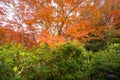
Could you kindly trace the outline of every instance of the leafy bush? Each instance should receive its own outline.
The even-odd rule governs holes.
[[[116,75],[119,76],[120,72],[119,67],[120,69],[120,44],[113,44],[107,48],[106,49],[106,50],[93,53],[94,52],[87,51],[84,47],[84,45],[81,45],[75,42],[69,42],[65,44],[58,45],[55,47],[51,47],[46,44],[43,44],[39,47],[34,47],[30,49],[28,49],[19,44],[20,45],[8,44],[0,46],[0,80],[75,80],[91,80],[89,79],[96,80],[105,80],[106,76],[110,70],[115,71]]]
[[[101,75],[101,77],[106,75],[109,71],[115,71],[117,76],[118,75],[120,74],[120,69],[119,71],[120,65],[120,44],[113,44],[110,46],[105,50],[104,51],[100,51],[94,54],[94,56],[92,60],[92,66],[93,70],[91,71],[95,71],[95,72],[98,78],[99,75],[100,77]]]
[[[55,73],[55,78],[57,79],[61,79],[59,80],[64,79],[62,80],[69,79],[67,80],[72,79],[83,79],[89,75],[89,66],[87,66],[91,63],[88,62],[90,58],[90,53],[85,50],[83,46],[84,45],[80,45],[77,43],[72,42],[74,43],[72,43],[68,42],[68,43],[58,46],[58,48],[57,48],[59,52],[58,56],[56,56],[54,63],[53,63],[55,67],[57,70],[56,75]]]

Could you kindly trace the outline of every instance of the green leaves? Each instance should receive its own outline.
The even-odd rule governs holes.
[[[100,80],[105,79],[105,75],[111,70],[118,72],[115,74],[119,75],[120,60],[120,44],[117,43],[113,44],[107,48],[103,51],[95,52],[94,53],[86,50],[84,47],[84,45],[80,45],[79,43],[73,42],[69,42],[65,44],[58,45],[55,47],[51,47],[45,44],[42,44],[39,48],[35,47],[31,48],[32,49],[27,49],[20,45],[7,44],[1,47],[0,48],[0,79],[3,80],[10,80],[8,79],[17,80],[37,80],[41,79],[46,80],[52,79],[57,80],[62,80],[66,79],[70,80],[72,79],[85,80],[89,80],[89,79],[91,76],[92,75],[93,80],[102,79]]]
[[[110,70],[116,71],[117,75],[119,75],[120,69],[119,71],[120,63],[120,59],[119,61],[120,57],[120,44],[115,44],[117,43],[113,44],[106,49],[107,50],[96,52],[98,53],[95,53],[93,58],[92,59],[92,67],[94,72],[95,70],[95,74],[96,72],[99,76],[101,73],[101,77],[103,77],[103,72],[105,77],[106,72],[112,71]]]

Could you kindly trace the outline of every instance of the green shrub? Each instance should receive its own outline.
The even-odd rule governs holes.
[[[93,73],[97,75],[97,78],[99,76],[103,76],[104,78],[105,74],[106,76],[108,72],[111,71],[115,71],[116,75],[119,75],[120,73],[120,69],[119,71],[120,65],[120,44],[113,44],[106,49],[107,50],[101,51],[100,51],[94,54],[94,56],[92,60],[92,66],[93,70],[91,70],[95,72]]]
[[[85,49],[83,45],[79,45],[78,43],[72,42],[68,42],[68,43],[61,45],[57,47],[59,53],[54,60],[54,64],[53,62],[55,69],[56,67],[56,71],[54,75],[55,77],[55,79],[65,80],[66,79],[68,80],[71,79],[69,80],[74,79],[83,79],[89,75],[89,71],[90,67],[89,64],[90,66],[89,60],[90,62],[90,53],[87,51]]]
[[[58,45],[55,47],[51,47],[46,44],[43,44],[39,47],[33,47],[30,49],[26,48],[19,44],[18,45],[12,44],[8,44],[0,46],[0,80],[91,80],[89,79],[96,80],[105,80],[107,75],[110,70],[115,71],[116,75],[119,76],[120,76],[120,69],[119,71],[120,65],[120,44],[116,43],[117,44],[113,44],[104,50],[105,51],[93,52],[87,51],[84,47],[84,45],[79,44],[75,42],[69,42],[64,44]]]

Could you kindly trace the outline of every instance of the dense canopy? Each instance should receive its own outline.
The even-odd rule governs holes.
[[[1,0],[0,3],[0,34],[2,42],[6,42],[21,43],[27,46],[39,45],[41,42],[45,42],[49,44],[50,45],[54,45],[57,43],[61,43],[65,42],[69,40],[76,40],[83,43],[92,39],[103,39],[105,35],[107,35],[113,28],[117,30],[113,33],[119,32],[120,14],[120,1],[118,0]]]
[[[107,74],[108,76],[109,71],[114,71],[116,79],[120,80],[120,0],[0,0],[0,80],[106,80]]]

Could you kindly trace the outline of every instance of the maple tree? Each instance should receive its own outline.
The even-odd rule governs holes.
[[[21,43],[21,41],[22,35],[21,37],[22,33],[21,32],[17,32],[5,27],[6,28],[0,28],[0,44],[10,43],[11,42],[15,44]],[[24,34],[24,44],[22,45],[25,45],[27,47],[33,47],[31,46],[36,45],[32,39],[30,37],[32,36],[28,34]]]
[[[119,17],[120,10],[119,12],[120,7],[119,5],[120,1],[118,0],[20,0],[22,1],[16,0],[1,0],[0,3],[1,4],[0,9],[0,26],[2,27],[6,27],[11,30],[21,33],[21,36],[19,36],[20,41],[22,44],[26,44],[26,41],[25,36],[27,36],[34,44],[38,44],[42,42],[46,42],[49,44],[59,42],[64,42],[68,40],[78,40],[81,42],[85,42],[94,38],[103,38],[105,33],[104,33],[107,28],[113,27],[113,29],[115,25],[119,25],[120,20],[119,19],[120,15]],[[92,36],[90,34],[95,35],[91,37]],[[45,35],[47,36],[42,36]]]
[[[72,80],[90,80],[104,79],[106,75],[109,70],[116,70],[118,77],[120,74],[119,70],[120,66],[120,36],[120,0],[0,0],[0,58],[0,73],[0,79],[5,80],[40,80],[38,79],[45,80],[62,80],[60,79],[67,80],[65,79]]]

